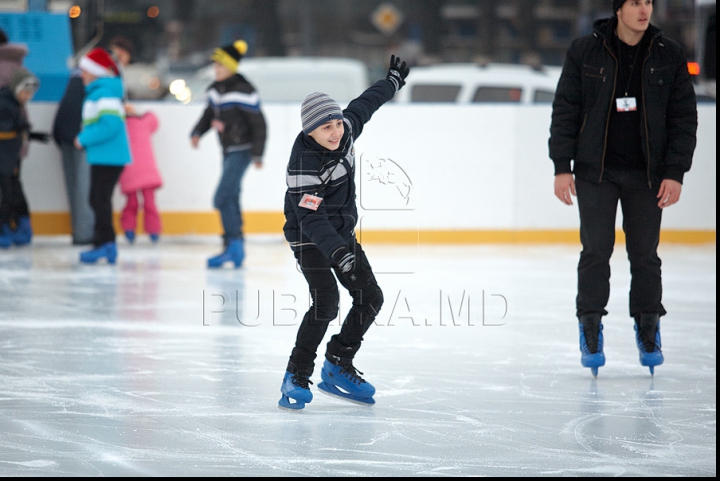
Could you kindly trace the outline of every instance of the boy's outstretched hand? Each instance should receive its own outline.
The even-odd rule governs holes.
[[[405,78],[408,76],[410,68],[407,65],[405,61],[401,61],[401,59],[393,54],[391,56],[390,67],[387,75],[387,79],[391,81],[395,86],[396,92],[405,85]]]

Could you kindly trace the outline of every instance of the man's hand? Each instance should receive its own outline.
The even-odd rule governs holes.
[[[80,142],[78,137],[76,137],[74,141],[74,145],[76,149],[81,150],[84,148]]]
[[[555,175],[554,188],[554,192],[557,198],[566,205],[573,205],[572,196],[576,196],[576,192],[574,178],[573,174],[569,173],[562,174]]]
[[[29,140],[33,140],[38,141],[42,143],[48,143],[50,139],[50,135],[46,133],[42,132],[37,132],[31,131],[28,135]]]
[[[660,186],[657,198],[660,199],[658,206],[662,209],[671,206],[679,201],[682,189],[682,184],[672,179],[664,179]]]
[[[191,139],[191,144],[193,148],[197,149],[200,141],[200,137],[198,136],[192,136]]]

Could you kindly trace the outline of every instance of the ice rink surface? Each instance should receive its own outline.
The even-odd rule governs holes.
[[[315,399],[299,414],[278,409],[279,389],[299,322],[308,305],[306,285],[286,244],[278,238],[252,237],[247,240],[247,258],[243,269],[206,270],[205,260],[220,251],[217,238],[167,238],[153,246],[143,237],[132,247],[119,238],[118,265],[82,266],[77,261],[81,248],[70,246],[69,237],[36,237],[31,247],[0,250],[0,476],[716,476],[716,246],[661,245],[666,315],[661,322],[665,363],[651,377],[647,368],[640,366],[628,309],[629,269],[623,244],[617,246],[612,262],[611,297],[604,329],[607,363],[596,380],[581,366],[574,303],[579,245],[364,246],[385,294],[385,304],[354,363],[377,388],[375,407],[363,407],[323,395],[313,386]],[[322,343],[313,380],[317,385],[324,347]],[[349,296],[341,299],[341,316],[348,311]],[[339,329],[334,321],[325,340]]]

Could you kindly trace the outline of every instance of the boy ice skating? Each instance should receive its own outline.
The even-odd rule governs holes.
[[[95,48],[80,60],[79,66],[86,91],[86,96],[83,106],[83,129],[76,139],[75,146],[79,149],[85,149],[88,162],[91,166],[91,180],[90,203],[95,215],[93,250],[80,253],[80,262],[87,264],[93,264],[104,258],[111,264],[116,263],[117,253],[116,238],[112,214],[112,196],[114,188],[126,164],[130,163],[131,156],[126,128],[125,113],[123,102],[123,87],[118,68],[108,52],[101,48]]]
[[[266,138],[266,122],[260,106],[260,99],[254,87],[238,72],[242,58],[247,52],[248,47],[246,42],[239,40],[230,45],[215,50],[211,57],[214,63],[215,81],[208,89],[208,105],[201,118],[192,130],[191,141],[192,148],[197,148],[201,137],[212,128],[217,130],[223,153],[223,162],[221,178],[214,197],[214,207],[219,210],[224,231],[223,236],[224,251],[220,254],[212,257],[207,261],[208,268],[219,268],[229,261],[237,268],[241,266],[245,257],[242,210],[240,200],[242,179],[250,163],[254,164],[256,168],[261,168]]]
[[[354,143],[373,114],[404,85],[410,69],[393,54],[386,79],[379,80],[349,104],[345,111],[326,94],[317,92],[310,95],[303,101],[301,112],[303,130],[295,140],[287,170],[287,187],[284,209],[286,220],[284,232],[308,285],[313,304],[303,318],[281,387],[280,407],[295,410],[303,409],[313,398],[309,387],[317,350],[331,321],[338,315],[339,293],[335,276],[351,295],[354,303],[338,333],[328,343],[318,388],[330,394],[367,405],[373,405],[375,388],[361,377],[361,373],[353,365],[353,359],[361,344],[364,335],[377,315],[383,303],[383,296],[364,251],[356,239],[354,230],[357,220]]]
[[[25,106],[33,97],[39,87],[39,80],[27,69],[19,67],[11,76],[8,86],[0,88],[0,248],[8,248],[12,245],[26,245],[31,242],[32,232],[29,209],[20,178],[20,169],[22,154],[29,139],[38,134],[31,133]]]

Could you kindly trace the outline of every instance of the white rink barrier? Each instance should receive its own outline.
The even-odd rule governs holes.
[[[576,232],[579,224],[577,206],[567,207],[553,196],[553,164],[547,156],[551,106],[403,105],[389,103],[376,112],[356,144],[358,199],[361,212],[360,229],[370,232],[406,232],[411,238],[419,232],[445,231],[449,235],[472,232]],[[153,138],[157,162],[165,183],[155,199],[162,214],[173,222],[172,234],[207,232],[192,225],[200,219],[217,218],[211,202],[221,170],[221,152],[215,132],[205,134],[198,149],[191,149],[189,133],[203,111],[204,105],[180,105],[157,102],[135,102],[138,111],[152,110],[158,117],[160,126]],[[250,167],[243,180],[242,204],[245,214],[257,224],[249,230],[280,232],[285,187],[285,170],[293,140],[301,129],[299,104],[263,104],[269,131],[262,170]],[[664,211],[663,229],[673,231],[703,231],[714,241],[716,222],[716,106],[700,104],[698,142],[692,169],[686,176],[680,203]],[[38,233],[53,231],[41,225],[53,216],[66,215],[68,210],[59,149],[53,142],[45,145],[32,141],[29,155],[22,164],[22,179]],[[34,130],[50,132],[57,106],[53,103],[31,103],[28,113]],[[115,211],[122,209],[124,197],[116,190]],[[257,223],[264,216],[271,221]],[[618,215],[618,228],[623,216]]]

